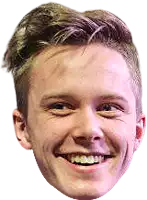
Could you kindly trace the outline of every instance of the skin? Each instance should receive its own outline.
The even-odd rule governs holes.
[[[50,184],[66,195],[72,198],[88,200],[100,197],[107,193],[117,182],[127,169],[132,159],[133,154],[140,144],[143,137],[145,126],[145,117],[142,113],[137,122],[135,97],[131,85],[131,79],[126,62],[120,53],[99,44],[93,44],[86,47],[66,46],[53,47],[42,52],[33,60],[33,68],[31,74],[31,84],[28,96],[28,117],[26,121],[17,109],[13,112],[14,123],[16,135],[21,145],[27,149],[33,149],[34,154],[39,167],[43,175]],[[114,157],[106,165],[95,172],[91,173],[79,173],[70,168],[62,157],[57,155],[62,153],[81,152],[92,152],[92,151],[108,153],[113,153]],[[64,94],[69,96],[63,97],[49,98],[50,96]],[[123,97],[123,99],[117,98],[119,96]]]

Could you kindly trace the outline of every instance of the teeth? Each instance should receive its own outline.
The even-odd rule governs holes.
[[[99,162],[101,156],[97,157],[99,156],[94,156],[94,158],[95,162]]]
[[[75,158],[73,157],[70,158],[68,155],[68,160],[72,162],[73,164],[75,160]]]
[[[87,160],[86,156],[82,156],[79,158],[79,162],[84,163],[88,162],[87,161]]]
[[[104,156],[99,156],[99,163],[100,163],[104,160]]]
[[[104,160],[104,156],[95,156],[89,155],[91,156],[79,155],[74,156],[76,155],[68,155],[68,160],[72,162],[72,163],[76,162],[77,163],[83,163],[81,164],[87,163],[91,164],[96,163],[100,163]]]
[[[88,161],[86,162],[90,163],[94,163],[94,158],[95,157],[91,156],[86,157],[88,158]]]
[[[78,156],[75,157],[75,162],[80,162],[80,157]]]

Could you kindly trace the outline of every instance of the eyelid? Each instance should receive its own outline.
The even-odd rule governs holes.
[[[116,109],[123,110],[124,110],[122,106],[120,104],[116,103],[102,103],[99,107],[98,105],[98,109],[100,107],[102,107],[106,105],[112,106],[116,108]],[[109,112],[110,112],[110,111],[109,110]]]
[[[49,111],[50,112],[54,115],[58,115],[65,116],[70,114],[75,110],[78,108],[79,108],[80,104],[74,103],[74,105],[70,102],[68,103],[67,101],[60,99],[58,100],[52,100],[52,101],[47,103],[47,104],[42,106],[45,111]],[[96,107],[96,104],[95,103],[96,108],[95,106],[95,111],[98,112],[102,113],[103,111],[103,114],[107,115],[111,113],[112,115],[112,113],[116,113],[117,111],[117,114],[121,112],[124,112],[125,110],[124,106],[121,103],[108,101],[102,101],[104,102],[99,102]],[[100,108],[104,106],[107,105],[112,106],[116,108],[116,110],[112,110],[112,111],[110,110],[106,111]],[[66,106],[65,110],[64,108],[59,109],[61,108],[55,108],[53,107],[57,105],[60,104],[64,106],[65,108]]]
[[[50,108],[56,105],[61,105],[65,106],[69,108],[69,107],[72,108],[74,107],[70,104],[65,102],[53,102],[55,103],[50,103],[48,106],[48,108]]]
[[[62,101],[58,101],[60,102],[53,102],[48,104],[47,107],[48,108],[50,108],[56,105],[60,105],[59,104],[67,107],[71,109],[75,109],[74,106],[69,103]],[[115,108],[120,110],[124,110],[124,109],[120,104],[116,103],[112,103],[108,102],[110,103],[105,102],[107,103],[102,103],[98,106],[97,107],[97,108],[107,105],[115,107]]]
[[[61,102],[57,102],[51,103],[47,106],[46,111],[50,112],[50,114],[56,116],[60,117],[64,117],[69,115],[73,113],[74,107],[70,104],[65,102],[59,101]],[[62,108],[64,109],[60,108],[62,109],[58,108],[60,109],[56,108],[53,107],[57,105],[59,105],[63,106],[62,105],[66,107],[66,109]]]

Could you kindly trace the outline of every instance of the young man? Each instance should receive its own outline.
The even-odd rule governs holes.
[[[141,78],[137,51],[132,39],[131,34],[126,25],[117,17],[111,13],[102,10],[88,11],[81,13],[54,3],[48,3],[40,6],[29,13],[22,19],[9,43],[4,59],[5,63],[4,66],[13,73],[17,99],[17,108],[13,113],[14,125],[17,138],[21,145],[26,149],[32,149],[38,165],[43,175],[48,182],[64,194],[72,198],[82,200],[88,200],[98,198],[107,193],[117,182],[126,171],[132,159],[133,154],[138,147],[143,137],[145,125],[145,117],[142,111],[142,93]]]

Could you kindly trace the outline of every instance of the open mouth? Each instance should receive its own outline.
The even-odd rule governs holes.
[[[85,156],[85,155],[80,156],[66,155],[67,154],[61,156],[69,162],[75,165],[88,166],[100,164],[105,162],[109,159],[113,157],[112,155],[106,155],[92,156],[93,155],[89,156]]]

